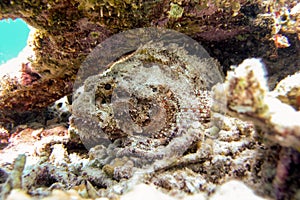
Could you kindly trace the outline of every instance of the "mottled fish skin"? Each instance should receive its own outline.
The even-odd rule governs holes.
[[[124,149],[123,153],[119,153],[120,156],[132,156],[148,158],[150,160],[167,156],[181,156],[186,149],[176,147],[180,143],[171,141],[180,138],[185,138],[186,142],[191,143],[200,138],[203,132],[205,123],[209,122],[211,100],[210,93],[212,86],[223,80],[218,62],[208,56],[207,52],[197,43],[198,47],[193,46],[194,50],[190,51],[189,46],[179,38],[175,37],[174,41],[150,40],[129,54],[121,57],[112,63],[108,64],[104,71],[96,75],[90,76],[85,80],[83,91],[74,99],[72,113],[72,126],[76,129],[87,149],[97,145],[109,145],[118,140],[122,140],[121,145]]]

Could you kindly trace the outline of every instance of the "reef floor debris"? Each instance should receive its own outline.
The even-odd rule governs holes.
[[[72,114],[71,120],[67,121],[69,114],[60,101],[46,110],[38,120],[12,128],[13,133],[7,136],[3,126],[3,137],[7,145],[0,152],[0,170],[1,198],[14,199],[20,198],[27,199],[139,199],[138,192],[155,191],[157,198],[170,199],[216,199],[226,191],[228,196],[241,190],[251,199],[299,199],[299,167],[300,163],[299,144],[299,85],[297,81],[298,73],[281,81],[273,91],[268,90],[261,59],[247,59],[228,73],[224,82],[217,62],[208,55],[201,46],[193,46],[203,55],[195,58],[184,46],[164,41],[145,41],[143,45],[136,47],[123,57],[119,57],[106,65],[93,75],[86,76],[86,69],[80,77],[78,88],[69,107]],[[294,117],[293,121],[280,122],[282,116]],[[98,59],[99,54],[91,54],[91,59]],[[169,38],[172,32],[167,31],[162,33]],[[176,41],[181,37],[170,38]],[[135,37],[140,32],[134,32]]]

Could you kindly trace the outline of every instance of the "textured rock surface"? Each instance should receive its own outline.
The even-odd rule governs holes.
[[[78,144],[78,139],[72,139],[72,134],[67,134],[65,127],[61,126],[46,129],[28,128],[16,133],[14,140],[5,150],[0,152],[3,159],[0,163],[3,172],[8,172],[14,169],[15,175],[5,176],[5,173],[1,177],[5,180],[1,184],[1,194],[3,198],[10,193],[10,198],[19,195],[28,198],[30,197],[21,191],[29,193],[31,198],[38,197],[57,198],[61,196],[67,199],[75,196],[79,198],[92,198],[107,197],[111,199],[118,198],[125,199],[139,194],[134,190],[140,184],[154,184],[158,190],[162,190],[158,195],[167,196],[161,193],[166,193],[170,195],[169,199],[193,199],[202,198],[213,193],[217,186],[233,178],[241,179],[251,185],[257,182],[252,173],[253,167],[260,167],[260,163],[255,160],[257,150],[264,146],[256,142],[256,135],[251,125],[235,119],[226,117],[216,113],[212,119],[220,124],[215,124],[216,127],[204,130],[200,139],[188,144],[183,140],[179,141],[180,148],[188,148],[184,155],[159,159],[141,166],[142,157],[138,158],[131,156],[116,156],[117,152],[124,151],[127,147],[115,146],[115,142],[107,147],[99,145],[91,149],[88,155]],[[26,165],[21,168],[11,166],[19,165],[19,157],[14,161],[18,154],[26,153]],[[19,191],[9,179],[23,183]],[[149,186],[142,189],[154,191],[154,188]],[[5,159],[12,156],[11,160]],[[60,190],[71,190],[66,192]],[[132,190],[133,192],[125,194]]]
[[[223,193],[225,187],[226,195],[231,195],[227,182],[233,179],[238,179],[244,182],[249,187],[263,197],[283,199],[297,199],[299,194],[299,152],[290,147],[282,147],[270,141],[266,141],[264,136],[259,132],[255,132],[253,124],[229,117],[219,112],[217,108],[225,108],[218,106],[209,120],[202,122],[203,128],[198,132],[199,136],[190,143],[183,140],[178,140],[178,149],[182,148],[186,152],[181,156],[175,155],[139,165],[144,157],[124,156],[117,154],[131,147],[116,142],[106,145],[98,145],[90,149],[88,154],[70,129],[68,134],[65,126],[50,127],[43,129],[39,126],[33,124],[29,127],[19,126],[16,133],[11,137],[9,146],[0,152],[2,160],[0,161],[1,171],[1,193],[2,197],[14,198],[21,197],[25,199],[48,198],[53,199],[61,197],[66,199],[79,198],[85,199],[92,198],[124,199],[137,195],[136,188],[141,188],[145,191],[156,190],[150,185],[155,185],[159,191],[158,195],[167,198],[162,192],[170,195],[169,199],[192,199],[215,198]],[[248,197],[260,199],[240,183],[235,186],[248,192]],[[26,154],[26,163],[24,167],[24,155],[17,158],[17,154]],[[284,88],[290,88],[282,85],[286,80],[279,85]],[[122,60],[128,64],[129,60]],[[261,84],[266,83],[263,78]],[[289,187],[285,186],[289,183]]]
[[[71,91],[71,87],[81,63],[94,47],[108,37],[123,30],[141,27],[155,26],[173,29],[182,32],[203,43],[211,55],[219,60],[225,70],[232,64],[237,64],[245,58],[256,56],[263,57],[268,64],[270,75],[275,75],[272,81],[273,87],[277,80],[285,77],[287,69],[294,72],[299,66],[299,44],[297,40],[297,23],[293,23],[299,14],[294,2],[287,1],[276,2],[259,0],[247,1],[242,0],[236,1],[189,1],[103,1],[83,0],[61,1],[1,1],[0,6],[0,18],[13,18],[20,17],[37,30],[33,44],[35,49],[36,59],[31,62],[32,67],[42,78],[31,85],[17,86],[14,82],[10,83],[12,91],[1,94],[2,102],[0,108],[3,117],[8,116],[15,120],[15,112],[44,108]],[[277,51],[276,46],[270,38],[280,30],[285,31],[289,34],[290,48]],[[294,8],[291,16],[280,11],[284,4],[289,9]],[[286,21],[279,21],[275,16],[283,17]],[[269,15],[261,17],[257,14],[264,14],[269,12]],[[283,73],[275,74],[278,70]],[[295,59],[289,59],[292,55]],[[279,23],[279,27],[274,26]]]
[[[86,87],[95,85],[97,77],[101,80],[96,88],[97,100],[91,113],[87,108],[75,111],[73,116],[82,117],[93,116],[96,121],[107,120],[108,127],[115,131],[107,131],[100,139],[107,141],[100,145],[91,144],[89,154],[74,133],[74,128],[67,131],[67,124],[53,125],[57,117],[53,117],[39,113],[23,113],[20,117],[19,112],[45,107],[63,95],[70,93],[79,68],[82,62],[95,46],[113,34],[128,29],[147,26],[156,26],[174,29],[187,34],[203,44],[209,53],[220,61],[225,72],[232,63],[237,64],[246,57],[262,57],[267,67],[270,85],[275,86],[276,82],[292,72],[299,71],[299,6],[296,1],[177,1],[95,1],[91,0],[73,1],[0,1],[0,18],[13,17],[21,17],[37,29],[33,45],[36,52],[36,59],[22,67],[25,82],[13,79],[4,84],[7,90],[1,91],[0,120],[4,125],[11,129],[16,122],[20,124],[35,120],[39,122],[14,127],[13,131],[1,129],[1,138],[7,147],[1,151],[0,169],[1,197],[18,198],[13,195],[20,195],[23,199],[42,198],[55,199],[90,198],[95,199],[100,197],[115,199],[142,184],[156,185],[160,191],[171,194],[171,198],[200,199],[204,196],[210,198],[220,185],[232,179],[240,179],[261,195],[268,198],[287,199],[299,199],[299,124],[282,123],[274,123],[269,115],[264,116],[264,103],[260,97],[267,93],[265,80],[261,77],[258,85],[250,74],[240,82],[238,78],[231,85],[237,93],[229,93],[231,114],[240,109],[244,110],[237,117],[247,114],[256,123],[256,117],[266,119],[269,125],[266,132],[260,130],[254,131],[253,124],[229,117],[219,106],[226,102],[222,92],[218,107],[210,118],[199,111],[199,105],[206,107],[208,92],[203,100],[196,91],[192,91],[192,99],[199,103],[187,112],[181,107],[186,105],[189,99],[181,95],[176,95],[183,101],[175,101],[176,93],[167,93],[164,87],[154,89],[149,86],[132,86],[134,76],[145,78],[140,69],[163,75],[162,71],[168,69],[163,61],[158,67],[142,68],[131,64],[139,63],[139,59],[154,56],[155,61],[168,56],[155,53],[157,50],[142,53],[143,48],[137,50],[138,54],[126,54],[119,62],[94,71],[86,77]],[[287,79],[278,85],[271,96],[277,100],[277,105],[288,104],[288,110],[299,114],[299,88],[297,84],[290,84]],[[127,114],[138,126],[110,119],[111,108],[119,109],[108,104],[110,94],[108,88],[120,87],[134,94],[129,106],[122,96],[115,96],[121,109],[127,106],[131,112],[125,113],[119,112],[120,116]],[[167,129],[141,139],[137,133],[148,132],[141,125],[147,126],[152,116],[157,117],[157,121],[167,114]],[[198,81],[179,71],[186,63],[179,60],[181,65],[172,71],[188,83],[182,84],[184,90]],[[173,113],[187,113],[186,122],[192,121],[197,123],[185,123],[176,120],[173,127]],[[75,123],[75,130],[85,136],[94,129],[85,130],[79,123]],[[175,128],[181,128],[186,132],[182,135],[170,135],[170,129],[175,133],[180,132]],[[157,99],[157,104],[149,108],[150,102]],[[136,93],[137,88],[151,92]],[[118,70],[126,64],[130,70]],[[127,76],[129,80],[121,80],[120,75]],[[95,124],[102,129],[105,122]],[[209,79],[199,76],[206,84]],[[142,103],[138,100],[143,98],[149,100]],[[152,115],[147,115],[146,110],[152,110]],[[163,128],[153,123],[151,127]],[[155,46],[165,48],[159,42]],[[82,101],[84,105],[91,106],[88,102]],[[153,78],[154,74],[148,73],[148,77]],[[154,190],[149,186],[144,190]],[[265,87],[261,91],[260,83]],[[91,138],[97,137],[98,131]],[[163,94],[169,98],[163,99]],[[265,130],[261,123],[257,123]],[[150,49],[154,47],[147,44]],[[236,103],[242,103],[240,107]]]
[[[260,60],[256,59],[247,59],[231,72],[227,76],[225,83],[221,86],[222,90],[218,90],[218,87],[215,87],[214,94],[216,99],[222,100],[225,105],[226,112],[233,116],[237,116],[242,119],[251,121],[255,124],[260,127],[265,138],[269,138],[272,142],[265,143],[267,151],[263,153],[258,151],[258,159],[264,164],[255,166],[254,173],[257,177],[261,177],[262,183],[267,183],[260,188],[266,193],[269,193],[279,199],[297,199],[299,194],[299,173],[300,155],[299,151],[300,143],[300,114],[297,99],[300,95],[299,90],[299,85],[296,80],[299,74],[297,73],[281,81],[271,93],[266,84],[264,67]],[[264,159],[261,154],[275,158],[269,159]],[[288,181],[290,187],[286,187]],[[228,98],[224,98],[224,90],[226,97]]]

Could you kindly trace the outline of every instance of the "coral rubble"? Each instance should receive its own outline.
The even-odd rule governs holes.
[[[32,45],[36,55],[35,59],[30,60],[33,69],[41,78],[32,85],[28,85],[32,80],[23,82],[22,87],[14,85],[13,81],[9,81],[8,85],[10,89],[0,95],[4,103],[0,105],[1,115],[13,118],[16,113],[43,108],[65,95],[71,92],[70,86],[75,79],[81,63],[92,50],[100,43],[113,34],[129,29],[141,27],[162,27],[176,30],[186,34],[206,44],[212,54],[228,66],[233,62],[239,62],[242,58],[228,58],[228,53],[234,55],[238,52],[247,56],[256,52],[257,45],[263,44],[268,48],[259,52],[259,56],[268,59],[274,55],[278,56],[283,59],[284,55],[278,54],[275,47],[269,39],[275,34],[282,34],[278,31],[274,32],[274,29],[287,32],[291,51],[295,46],[295,37],[298,33],[299,6],[286,0],[276,4],[271,1],[254,0],[248,1],[243,0],[235,1],[228,0],[204,1],[135,1],[105,1],[83,0],[61,1],[18,1],[4,1],[0,3],[0,18],[21,18],[36,29]],[[275,26],[280,18],[280,28]],[[225,45],[218,45],[219,42],[225,42]],[[270,15],[258,17],[266,13]],[[273,66],[272,61],[268,65]],[[232,45],[232,49],[227,48]]]
[[[252,120],[264,130],[266,131],[266,136],[283,146],[292,147],[299,150],[300,148],[300,112],[292,107],[295,106],[297,110],[297,98],[299,98],[299,86],[298,81],[295,81],[300,74],[296,74],[283,80],[272,93],[269,90],[266,83],[264,67],[260,60],[256,59],[247,59],[232,72],[228,72],[227,80],[223,86],[225,88],[227,100],[227,111],[233,114],[235,113],[240,117],[242,117],[247,120]],[[221,91],[216,90],[215,97],[223,99],[223,93],[217,93]],[[281,102],[280,98],[290,99]],[[279,94],[284,93],[284,97]]]
[[[0,19],[20,17],[36,29],[32,43],[36,56],[20,66],[21,79],[5,76],[0,80],[0,137],[1,141],[0,160],[0,194],[2,199],[125,199],[140,198],[139,190],[157,193],[155,198],[172,199],[216,199],[225,192],[229,196],[237,193],[236,189],[244,191],[248,198],[299,199],[300,140],[299,37],[299,3],[295,1],[245,0],[203,1],[181,0],[167,1],[105,0],[37,1],[0,1]],[[73,91],[75,96],[66,110],[62,102],[51,103]],[[247,57],[262,57],[262,59],[248,59],[229,70],[231,63],[237,64]],[[197,40],[191,43],[184,33]],[[223,84],[223,71],[228,73]],[[213,58],[209,54],[218,59],[222,66]],[[159,27],[158,29],[138,27]],[[115,34],[130,29],[122,34]],[[202,43],[209,53],[198,42]],[[252,193],[257,192],[260,198]]]
[[[299,173],[298,169],[300,164],[299,160],[300,156],[300,114],[297,99],[300,95],[299,90],[299,80],[298,82],[299,73],[290,76],[280,82],[274,90],[270,92],[266,84],[264,66],[259,59],[247,59],[231,72],[229,72],[225,82],[222,86],[223,91],[218,90],[219,86],[215,88],[214,93],[215,98],[224,101],[224,89],[226,97],[224,104],[225,111],[229,114],[245,120],[251,121],[261,129],[264,137],[270,139],[269,144],[265,146],[270,149],[263,153],[268,156],[276,156],[278,159],[264,160],[260,161],[264,163],[259,171],[264,175],[259,175],[267,185],[272,185],[270,193],[278,199],[296,199],[299,192]],[[276,166],[276,171],[270,169]],[[276,143],[281,145],[276,147]],[[290,187],[285,187],[288,183]]]
[[[167,143],[155,143],[156,138],[150,135],[142,137],[136,134],[135,129],[123,129],[124,133],[117,135],[105,135],[105,142],[93,144],[88,153],[76,145],[80,143],[74,131],[84,135],[89,134],[87,130],[93,131],[90,125],[89,129],[79,126],[74,126],[67,131],[66,127],[60,126],[44,129],[40,127],[31,128],[21,127],[12,139],[10,145],[1,152],[2,159],[14,153],[16,160],[1,161],[1,196],[10,199],[16,198],[20,196],[25,199],[43,198],[48,199],[62,197],[68,199],[75,197],[79,199],[113,199],[117,198],[124,199],[138,196],[137,188],[143,188],[143,191],[160,191],[156,195],[172,199],[214,199],[225,192],[230,196],[230,190],[227,185],[233,184],[232,190],[236,187],[245,190],[249,196],[259,199],[266,197],[282,199],[297,198],[299,191],[299,152],[293,148],[297,146],[297,135],[292,135],[295,141],[277,139],[276,134],[281,137],[280,124],[272,124],[269,116],[275,113],[270,111],[269,104],[265,103],[266,96],[282,101],[279,105],[287,103],[298,109],[294,100],[299,95],[288,91],[297,91],[298,84],[287,84],[287,80],[293,76],[282,81],[272,93],[267,88],[261,61],[256,59],[251,59],[245,61],[233,71],[229,73],[224,84],[216,85],[213,90],[213,109],[210,117],[200,120],[198,114],[188,120],[200,121],[202,126],[195,128],[192,122],[191,128],[179,126],[185,130],[193,130],[194,135],[162,135],[160,139],[168,138]],[[133,53],[110,66],[107,72],[86,78],[84,82],[86,89],[95,89],[94,98],[105,99],[94,106],[112,103],[112,97],[105,97],[106,91],[120,84],[124,84],[121,77],[112,79],[116,82],[109,87],[102,81],[110,81],[109,76],[118,76],[116,72],[124,74],[128,73],[123,66],[128,65],[133,71],[139,69],[140,65],[132,65],[155,53],[155,57],[165,60],[168,54],[159,54],[160,50],[164,50],[167,46],[161,46],[157,43],[146,43]],[[85,112],[94,112],[90,105],[75,108],[74,116],[86,117]],[[144,112],[150,108],[146,106],[139,107],[135,103],[136,111],[128,113],[136,118],[147,116]],[[263,129],[264,133],[256,132],[252,123],[243,121],[233,117],[229,117],[228,114],[252,121]],[[255,196],[242,182],[230,181],[237,178],[264,197]],[[79,99],[84,106],[82,90],[80,94],[75,94],[74,105]],[[125,81],[132,81],[127,85],[129,89],[134,86],[134,79],[124,75]],[[127,93],[118,93],[120,97],[129,97]],[[101,125],[99,118],[92,117],[96,122]],[[26,155],[16,156],[26,149]],[[112,69],[122,66],[123,71]],[[152,76],[148,75],[146,80],[150,81]],[[185,56],[183,48],[180,56]],[[80,113],[80,108],[84,108],[84,112]],[[146,123],[138,127],[147,127]],[[180,63],[173,60],[173,65]],[[267,123],[261,124],[262,118]],[[142,71],[151,69],[144,67]],[[166,101],[173,101],[167,97]],[[92,139],[98,135],[91,135]],[[132,123],[141,123],[137,120]],[[286,187],[288,182],[291,187]],[[26,164],[22,161],[26,158]],[[140,76],[137,71],[135,75]]]

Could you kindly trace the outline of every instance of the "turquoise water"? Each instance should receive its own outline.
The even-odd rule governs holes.
[[[14,20],[10,19],[0,20],[0,65],[13,58],[17,56],[22,49],[26,46],[27,42],[28,35],[30,30],[28,26],[23,20],[19,19]]]

